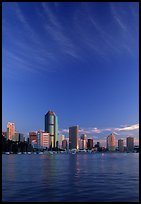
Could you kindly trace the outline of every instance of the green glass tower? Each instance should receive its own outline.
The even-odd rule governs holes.
[[[45,116],[45,132],[51,133],[50,134],[50,147],[53,148],[58,147],[58,118],[54,112],[52,111],[48,111],[46,115]]]

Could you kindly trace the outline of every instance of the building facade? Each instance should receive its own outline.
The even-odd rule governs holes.
[[[32,144],[32,141],[36,141],[37,143],[37,136],[36,132],[29,132],[29,143]]]
[[[87,146],[90,151],[93,147],[93,139],[88,139],[88,141]]]
[[[134,150],[134,138],[132,137],[128,137],[126,138],[127,152],[133,152]]]
[[[12,138],[12,140],[18,142],[19,141],[19,137],[20,133],[19,132],[15,132],[15,133]]]
[[[62,148],[62,142],[64,139],[64,135],[58,135],[58,147],[61,148]]]
[[[81,137],[81,141],[82,149],[87,149],[87,135],[86,134],[82,134]]]
[[[15,127],[14,123],[10,122],[8,122],[7,127],[7,139],[12,140],[14,135],[15,135]]]
[[[44,132],[42,134],[42,140],[41,147],[46,148],[48,148],[49,150],[50,146],[50,133]]]
[[[38,130],[37,133],[37,148],[39,148],[39,150],[42,146],[43,140],[42,142],[43,138],[43,131],[42,130]]]
[[[25,140],[24,134],[23,133],[19,133],[19,142],[24,142]]]
[[[67,151],[67,140],[65,138],[62,142],[62,149],[66,149]]]
[[[116,147],[116,143],[115,134],[114,133],[110,134],[107,138],[107,149],[110,151],[115,151]]]
[[[48,111],[46,115],[45,116],[45,132],[50,133],[50,147],[53,148],[58,147],[58,118],[54,112],[52,111]]]
[[[79,126],[78,125],[76,126],[69,127],[69,149],[78,149],[78,134]]]
[[[124,150],[124,140],[123,139],[119,139],[118,142],[118,150],[121,152],[125,151]]]

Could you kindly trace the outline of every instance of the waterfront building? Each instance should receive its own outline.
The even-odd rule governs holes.
[[[88,139],[87,147],[90,151],[93,147],[93,139]]]
[[[19,140],[19,132],[14,132],[16,133],[12,136],[12,140],[18,142]]]
[[[69,149],[78,149],[78,132],[79,126],[78,125],[76,126],[69,127]]]
[[[124,140],[123,139],[119,139],[118,142],[118,150],[121,152],[125,151],[124,150]]]
[[[41,147],[43,143],[43,131],[42,130],[38,130],[37,133],[37,148],[41,148]]]
[[[134,150],[134,138],[132,137],[128,137],[126,138],[127,152],[133,152]]]
[[[107,137],[107,149],[110,151],[115,151],[116,148],[115,143],[116,143],[115,134],[113,133],[111,134]]]
[[[20,133],[19,134],[19,142],[24,142],[25,140],[24,134]]]
[[[37,136],[36,132],[29,132],[29,143],[32,144],[32,142],[34,139],[37,143]],[[35,142],[34,141],[34,143],[35,143]]]
[[[41,136],[42,137],[41,142],[42,140],[41,145],[41,147],[46,148],[48,148],[49,150],[50,146],[50,133],[44,132],[43,132]]]
[[[67,149],[67,140],[65,138],[62,142],[62,149]]]
[[[54,112],[52,111],[48,111],[46,115],[45,116],[45,132],[50,133],[50,144],[51,148],[59,147],[58,146],[58,118]]]
[[[58,147],[61,148],[62,148],[62,142],[64,139],[64,135],[58,135]]]
[[[101,150],[100,143],[101,142],[97,142],[94,146],[95,150],[100,151]]]
[[[87,149],[87,135],[86,134],[82,134],[81,137],[82,145],[82,149]]]
[[[12,140],[14,135],[15,135],[15,127],[14,123],[10,122],[8,122],[7,127],[7,139]]]
[[[33,140],[32,139],[31,144],[33,148],[37,148],[37,140]]]
[[[79,149],[82,149],[82,144],[83,140],[82,139],[78,139]]]

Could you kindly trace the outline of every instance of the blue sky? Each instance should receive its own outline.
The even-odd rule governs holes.
[[[17,130],[24,133],[41,129],[44,129],[44,115],[49,110],[53,110],[58,117],[59,123],[59,132],[68,135],[68,127],[74,125],[80,125],[80,133],[87,133],[88,137],[96,139],[104,139],[110,132],[116,132],[118,138],[125,138],[128,136],[134,136],[138,141],[139,103],[139,39],[139,24],[138,20],[139,16],[139,5],[135,2],[112,2],[108,3],[84,2],[69,3],[55,2],[31,2],[18,3],[2,2],[2,112],[3,130],[6,130],[6,126],[8,121],[14,122]]]

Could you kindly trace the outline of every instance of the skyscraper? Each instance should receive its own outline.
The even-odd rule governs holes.
[[[111,134],[107,137],[107,149],[110,151],[115,151],[115,147],[116,149],[115,145],[116,139],[115,138],[115,134],[113,133]]]
[[[76,126],[69,127],[69,149],[78,149],[78,132],[79,126],[78,125]]]
[[[118,148],[120,152],[123,152],[124,150],[124,140],[123,139],[119,139],[118,142]]]
[[[67,149],[67,140],[65,138],[62,142],[62,147],[63,149]]]
[[[7,127],[7,139],[12,140],[15,134],[15,127],[14,123],[8,122]]]
[[[12,138],[13,141],[17,141],[18,142],[19,141],[19,137],[20,133],[19,132],[15,132],[15,133]]]
[[[132,137],[128,137],[126,138],[127,150],[129,152],[133,152],[134,148],[134,138]]]
[[[50,146],[50,133],[44,132],[42,134],[42,141],[41,146],[44,148],[48,148],[49,150]]]
[[[45,132],[50,133],[50,147],[53,148],[58,147],[58,118],[54,112],[52,111],[48,111],[46,115],[45,116]]]
[[[81,136],[82,148],[83,149],[87,149],[87,135],[86,134],[82,134]]]
[[[58,135],[58,147],[61,148],[62,148],[62,142],[64,139],[64,135]]]
[[[88,143],[87,146],[90,151],[93,147],[93,139],[88,139]]]
[[[37,143],[37,136],[36,132],[29,132],[29,143],[32,144],[32,141],[36,141]]]
[[[42,143],[43,137],[43,131],[42,130],[38,130],[37,133],[37,148],[41,148],[42,146],[42,145],[43,141]]]

